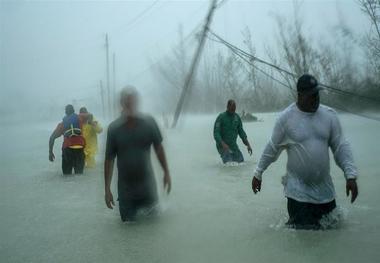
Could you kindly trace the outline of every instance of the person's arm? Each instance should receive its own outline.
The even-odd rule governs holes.
[[[222,117],[223,116],[219,115],[216,120],[214,124],[214,130],[213,135],[215,140],[217,144],[218,145],[222,145],[223,149],[225,152],[229,151],[229,147],[222,139],[221,133]]]
[[[58,125],[51,135],[49,139],[49,161],[53,162],[55,160],[55,156],[53,152],[54,145],[55,139],[60,137],[62,134],[61,129],[62,131],[62,124],[58,124]]]
[[[248,152],[251,156],[252,154],[252,149],[250,144],[247,138],[247,136],[243,128],[243,125],[240,117],[239,117],[238,134],[242,141],[247,147]]]
[[[100,133],[104,130],[103,129],[99,122],[98,121],[94,121],[93,124],[93,125],[95,132],[99,134]]]
[[[346,195],[348,196],[351,191],[351,203],[354,202],[358,195],[358,189],[356,181],[358,174],[356,166],[355,166],[352,153],[351,148],[348,142],[344,137],[341,124],[335,111],[332,118],[329,145],[332,151],[336,163],[342,170],[346,179]]]
[[[164,172],[163,182],[164,186],[164,189],[166,189],[168,194],[170,193],[171,189],[171,178],[170,176],[168,167],[165,152],[162,143],[163,138],[162,137],[161,132],[156,122],[152,117],[150,120],[152,130],[152,141],[155,153]]]
[[[111,189],[111,185],[113,172],[114,160],[116,156],[116,146],[112,132],[112,131],[109,126],[107,133],[106,146],[104,168],[105,194],[105,202],[108,208],[112,209],[115,205]]]
[[[262,154],[259,162],[254,173],[252,181],[252,189],[255,194],[261,190],[262,176],[263,172],[268,168],[270,164],[277,160],[281,152],[284,148],[283,142],[285,137],[285,128],[281,116],[277,120],[274,128],[272,134],[270,141],[267,144]]]
[[[167,164],[166,157],[164,149],[161,143],[153,146],[157,157],[162,168],[164,172],[163,182],[164,184],[164,189],[167,189],[167,193],[169,194],[171,190],[171,178],[169,172],[169,170]]]
[[[104,163],[104,170],[105,190],[105,201],[108,208],[113,209],[113,206],[115,206],[111,189],[111,185],[113,170],[114,163],[114,159],[106,159]]]

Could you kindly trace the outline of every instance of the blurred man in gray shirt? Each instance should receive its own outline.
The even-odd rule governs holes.
[[[306,74],[299,78],[297,84],[298,100],[282,112],[276,122],[271,138],[264,151],[256,168],[252,182],[252,188],[255,194],[261,190],[262,174],[272,162],[276,161],[282,150],[286,149],[288,156],[286,175],[283,179],[284,191],[288,201],[289,220],[287,224],[298,229],[317,229],[321,226],[319,222],[322,217],[330,212],[336,207],[334,186],[330,175],[329,148],[331,148],[336,164],[343,170],[346,181],[346,196],[351,192],[351,202],[354,202],[358,194],[358,188],[356,183],[357,173],[350,147],[343,135],[341,126],[336,111],[319,103],[319,92],[320,88],[317,81],[313,76]]]
[[[162,168],[164,173],[163,178],[164,187],[169,194],[171,187],[171,180],[163,146],[161,133],[153,117],[138,112],[138,98],[137,91],[132,87],[126,87],[121,92],[120,102],[123,109],[121,116],[111,123],[108,127],[104,168],[105,188],[105,201],[108,208],[112,209],[115,204],[111,190],[111,184],[113,167],[115,158],[117,158],[118,178],[118,197],[120,214],[122,221],[135,221],[137,212],[142,208],[146,208],[152,211],[157,206],[158,199],[156,183],[151,162],[150,153],[152,146]]]

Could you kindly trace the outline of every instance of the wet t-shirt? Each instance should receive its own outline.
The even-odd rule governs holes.
[[[150,150],[152,145],[159,145],[162,141],[162,137],[159,129],[154,119],[150,116],[144,115],[140,115],[133,120],[133,125],[128,125],[126,117],[122,116],[110,124],[108,129],[106,147],[106,160],[112,160],[117,157],[118,179],[118,184],[119,200],[125,200],[157,199],[157,193],[156,184],[151,163]]]
[[[257,166],[255,173],[255,177],[259,179],[268,166],[277,159],[282,150],[286,150],[288,156],[286,176],[283,179],[285,196],[301,202],[317,203],[326,203],[335,199],[335,191],[330,173],[329,147],[331,149],[335,160],[337,164],[343,171],[346,179],[357,178],[357,169],[354,163],[350,146],[344,136],[342,130],[339,120],[335,111],[327,106],[321,105],[315,113],[310,113],[299,110],[296,104],[292,104],[282,112],[276,122],[271,138],[264,151]]]

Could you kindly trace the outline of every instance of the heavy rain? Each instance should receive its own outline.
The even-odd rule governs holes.
[[[2,141],[0,164],[0,262],[359,262],[377,262],[379,257],[380,197],[378,191],[380,111],[380,4],[379,0],[241,1],[228,0],[180,1],[16,1],[0,0],[0,137]]]

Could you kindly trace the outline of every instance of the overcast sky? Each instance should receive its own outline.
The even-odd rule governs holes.
[[[128,83],[135,85],[144,92],[149,92],[149,84],[146,80],[152,78],[149,67],[152,62],[160,60],[177,43],[179,23],[183,25],[184,36],[188,35],[204,18],[207,12],[209,1],[8,1],[0,0],[0,79],[1,113],[8,107],[14,108],[17,103],[27,104],[33,102],[50,107],[61,107],[75,99],[89,99],[98,100],[100,78],[105,80],[105,53],[104,42],[105,34],[109,33],[111,58],[114,51],[116,55],[116,73],[118,87]],[[273,18],[277,13],[289,19],[293,17],[293,1],[227,1],[216,11],[211,28],[229,41],[242,47],[242,31],[247,25],[252,32],[258,56],[264,56],[263,47],[268,44],[274,46],[276,25]],[[328,1],[314,1],[302,1],[301,13],[305,23],[305,32],[324,42],[326,37],[331,38],[331,31],[341,20],[359,34],[370,25],[354,0]]]

